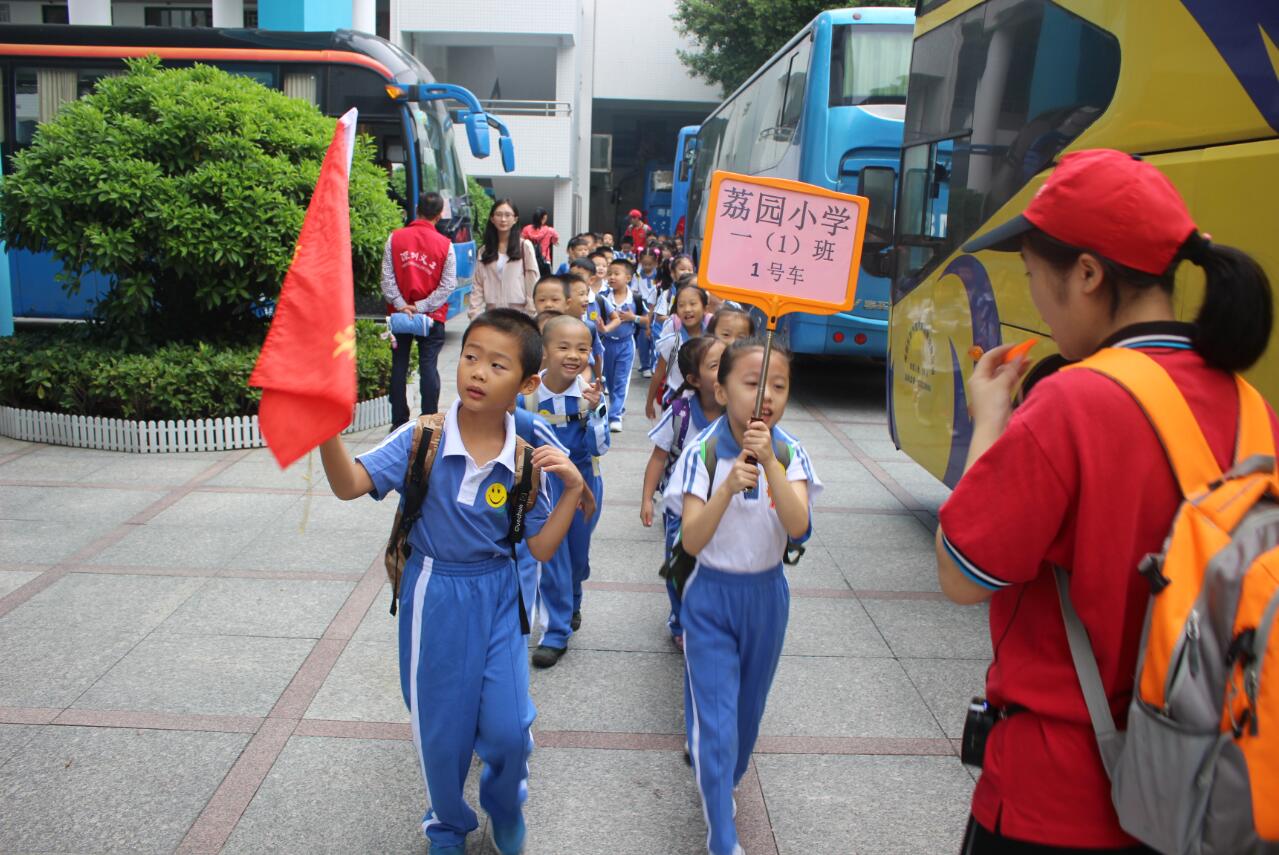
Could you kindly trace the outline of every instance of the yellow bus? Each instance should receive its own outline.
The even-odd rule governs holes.
[[[895,243],[888,372],[890,429],[897,445],[952,487],[961,473],[972,433],[964,387],[977,348],[1038,337],[1030,357],[1036,361],[1056,352],[1047,329],[1030,301],[1021,260],[1014,254],[961,252],[963,242],[1023,210],[1062,152],[1103,146],[1139,154],[1170,177],[1186,200],[1201,231],[1252,254],[1279,283],[1279,0],[919,0],[893,234],[878,239]],[[1193,320],[1202,289],[1202,274],[1188,263],[1180,267],[1175,296],[1179,316]],[[1279,404],[1279,354],[1272,344],[1251,376],[1272,404]],[[874,206],[894,204],[891,176],[862,174],[860,184]]]

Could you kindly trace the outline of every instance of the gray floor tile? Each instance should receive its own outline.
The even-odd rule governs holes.
[[[661,522],[659,517],[654,523],[652,531],[656,532],[656,539],[651,542],[623,542],[599,540],[593,543],[590,557],[591,569],[591,580],[596,581],[648,584],[662,584],[662,579],[657,575],[663,559],[664,546],[661,540]]]
[[[149,710],[182,714],[241,715],[266,716],[312,648],[313,640],[219,636],[211,637],[155,636],[142,642],[75,702],[77,708]]]
[[[530,764],[530,797],[526,812],[529,833],[527,855],[595,855],[647,855],[658,852],[693,853],[705,848],[705,826],[692,775],[678,752],[625,751],[569,749],[535,749]]]
[[[0,822],[0,850],[10,852],[172,853],[248,741],[248,734],[65,727],[42,727],[0,770],[0,803],[4,804],[4,822]]]
[[[661,544],[662,539],[661,529],[655,521],[653,528],[644,528],[640,521],[637,504],[617,505],[610,505],[606,496],[603,509],[593,539],[593,550],[602,541],[618,540],[648,542]]]
[[[771,693],[761,732],[767,735],[874,737],[943,737],[942,732],[900,665],[891,659],[783,656]]]
[[[20,628],[11,623],[15,613],[0,621],[0,706],[63,708],[69,705],[124,656],[139,641],[137,632],[104,632],[45,622]]]
[[[225,562],[225,566],[236,569],[362,574],[383,551],[391,528],[391,517],[381,525],[370,525],[361,530],[335,530],[310,522],[302,533],[294,526],[279,525],[257,533],[250,542]]]
[[[419,765],[412,742],[305,737],[291,737],[221,852],[225,855],[250,855],[281,851],[363,855],[367,853],[398,853],[420,855],[427,849],[420,826],[425,809],[425,794]],[[480,832],[469,836],[467,853],[489,855],[488,845]],[[468,788],[470,805],[478,808],[473,782]]]
[[[72,526],[87,519],[100,523],[120,524],[164,496],[164,492],[135,490],[114,490],[68,486],[41,490],[39,495],[29,497],[29,518],[62,521]],[[29,488],[6,488],[6,493],[10,490],[25,490]]]
[[[887,657],[892,654],[859,601],[850,599],[792,597],[784,651],[784,655],[861,657]]]
[[[389,611],[391,597],[389,584],[384,584],[374,598],[352,638],[350,643],[376,643],[391,651],[396,651],[398,643],[398,616],[390,616]]]
[[[114,524],[92,520],[79,521],[73,527],[64,522],[0,519],[0,543],[4,544],[7,559],[19,562],[50,564],[64,560],[114,528]]]
[[[940,592],[935,555],[931,542],[921,526],[917,526],[921,531],[920,546],[909,550],[889,550],[877,548],[828,547],[828,551],[841,570],[843,577],[852,588],[860,590],[907,591]]]
[[[77,633],[101,632],[127,634],[139,639],[160,624],[205,583],[204,579],[179,577],[72,573],[59,579],[0,621],[6,632],[19,633],[27,629],[41,629],[67,625],[67,615],[74,615],[74,628]]]
[[[0,724],[0,768],[37,732],[38,728],[33,726],[6,724]]]
[[[157,629],[160,633],[180,635],[205,635],[287,637],[319,639],[354,587],[354,583],[343,581],[228,579],[212,579],[180,607]]]
[[[254,525],[241,528],[209,528],[198,526],[165,526],[149,524],[134,527],[120,540],[92,558],[89,563],[111,565],[176,566],[220,568],[229,566],[232,559],[251,544],[262,527]]]
[[[967,709],[971,699],[985,695],[985,676],[990,660],[924,659],[900,659],[901,663],[910,678],[949,737],[957,739],[961,737]]]
[[[195,527],[210,529],[260,530],[265,527],[278,525],[284,514],[294,505],[301,501],[301,497],[296,495],[267,494],[192,493],[185,496],[153,518],[149,524],[156,526],[179,526],[187,529]]]
[[[823,524],[814,528],[814,538],[823,545],[833,547],[870,548],[891,551],[907,552],[932,549],[932,533],[927,529],[912,515],[882,514],[849,514],[839,518],[838,524]]]
[[[62,449],[52,446],[45,446],[32,453],[4,464],[0,464],[0,478],[16,480],[33,480],[74,482],[88,479],[115,458],[104,452],[94,452],[82,449]]]
[[[864,605],[897,657],[979,659],[990,656],[990,643],[986,606],[961,606],[948,602],[908,600],[867,600]]]
[[[972,781],[955,757],[757,755],[756,763],[780,855],[916,855],[958,852],[970,804]]]
[[[663,733],[683,733],[683,658],[675,653],[620,653],[571,649],[558,664],[549,670],[534,670],[531,676],[532,693],[538,712],[535,728],[546,730]]]
[[[899,511],[904,510],[904,505],[887,489],[879,483],[848,483],[836,481],[824,485],[823,490],[817,500],[817,505],[845,507],[861,509]]]
[[[582,628],[570,639],[570,646],[575,650],[644,651],[663,653],[673,650],[665,623],[670,609],[666,593],[638,593],[588,590],[584,594],[582,611],[583,617]]]
[[[815,538],[811,538],[805,545],[806,551],[797,564],[785,567],[785,573],[792,590],[813,588],[843,590],[848,588],[839,567],[826,549]],[[814,531],[827,525],[839,525],[839,518],[818,513],[813,520]]]
[[[395,496],[389,497],[380,502],[366,496],[345,502],[332,496],[327,487],[322,485],[310,495],[306,495],[289,507],[277,524],[280,531],[297,531],[308,534],[319,533],[378,532],[384,543],[392,525],[397,505]]]
[[[173,486],[183,484],[199,475],[217,461],[208,455],[158,455],[120,455],[121,459],[112,460],[95,471],[90,480],[94,481],[135,484],[155,484]]]
[[[308,483],[308,462],[306,456],[285,470],[281,470],[265,448],[253,452],[246,458],[231,465],[206,482],[209,486],[232,487],[279,488],[305,490],[309,485],[318,492],[327,489],[323,468],[317,453],[311,464],[310,479]]]
[[[409,722],[409,718],[403,698],[399,676],[398,649],[377,643],[352,643],[346,647],[304,716],[315,719],[386,722]]]
[[[35,571],[0,571],[0,597],[5,596],[41,574]]]

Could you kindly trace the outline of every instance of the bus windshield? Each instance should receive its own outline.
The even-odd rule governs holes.
[[[421,147],[422,181],[424,192],[437,191],[447,198],[461,198],[467,194],[466,181],[454,150],[454,137],[451,123],[446,126],[440,111],[434,104],[424,109],[415,104],[411,107],[418,126]]]
[[[835,27],[832,38],[831,86],[829,103],[831,107],[867,104],[905,104],[912,45],[912,28],[908,26],[843,24]]]
[[[897,231],[899,281],[917,282],[974,233],[1104,111],[1114,94],[1119,72],[1119,46],[1112,35],[1044,0],[992,0],[919,37],[913,56],[903,149]]]

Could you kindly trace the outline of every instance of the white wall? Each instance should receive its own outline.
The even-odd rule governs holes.
[[[580,0],[540,0],[536,2],[513,2],[509,0],[468,0],[461,2],[447,0],[392,0],[398,14],[393,14],[393,35],[398,42],[398,31],[466,33],[539,34],[573,35]]]
[[[672,16],[675,10],[675,0],[647,0],[639,7],[631,0],[595,0],[597,20],[595,30],[594,97],[601,99],[625,99],[703,102],[717,103],[722,100],[719,89],[691,76],[676,54],[679,49],[689,50],[693,46],[677,34]]]

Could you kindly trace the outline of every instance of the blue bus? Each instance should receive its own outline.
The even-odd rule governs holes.
[[[504,125],[484,113],[472,94],[461,88],[437,83],[419,60],[383,38],[351,30],[324,32],[285,32],[241,29],[0,25],[0,117],[3,133],[0,145],[7,170],[14,154],[30,144],[39,123],[51,119],[63,102],[86,95],[101,77],[122,72],[125,58],[155,54],[167,66],[214,65],[312,103],[328,116],[338,117],[352,107],[360,109],[358,131],[374,138],[380,163],[405,175],[402,205],[408,218],[425,192],[439,191],[449,203],[439,229],[454,242],[459,285],[450,302],[450,315],[464,308],[476,257],[467,181],[455,150],[454,120],[463,127],[476,157],[490,152],[489,126],[498,129],[504,167],[513,170],[513,149]],[[84,319],[112,285],[107,277],[94,273],[83,276],[80,292],[67,296],[55,279],[61,268],[49,252],[7,251],[15,317]],[[447,100],[461,105],[461,111],[445,110]]]
[[[672,215],[671,217],[673,176],[671,171],[666,165],[655,160],[650,160],[644,166],[644,191],[642,207],[647,223],[656,235],[671,235]]]
[[[693,161],[699,125],[681,127],[678,136],[673,167],[670,218],[672,235],[683,234],[687,227],[687,220],[689,193],[693,171]]]
[[[686,243],[698,258],[712,173],[719,170],[792,179],[844,192],[857,193],[866,179],[892,178],[898,165],[902,138],[914,19],[911,9],[867,8],[821,12],[712,113],[701,126],[697,136]],[[877,223],[878,211],[871,211],[856,304],[850,312],[825,317],[797,313],[783,317],[779,325],[796,353],[885,358],[887,351],[890,290],[888,246],[882,235],[891,234],[891,222]]]

